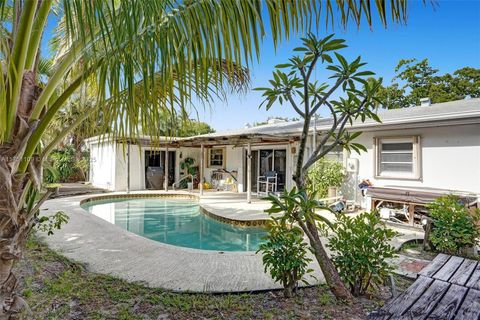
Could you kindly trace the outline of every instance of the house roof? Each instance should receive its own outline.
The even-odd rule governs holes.
[[[390,110],[379,110],[377,114],[381,120],[381,124],[369,118],[364,122],[357,120],[348,128],[353,131],[372,131],[402,128],[412,128],[480,123],[480,98],[474,98],[434,104],[428,106],[419,106],[407,108]],[[298,140],[303,128],[303,121],[293,121],[269,124],[246,128],[236,129],[184,138],[172,138],[162,137],[156,140],[170,145],[199,146],[203,144],[207,146],[231,144],[262,143],[270,143],[289,142]],[[322,118],[316,120],[316,130],[320,133],[331,128],[333,118]],[[141,140],[149,141],[149,136],[141,136]],[[310,133],[313,133],[313,122],[310,126]]]
[[[418,106],[407,108],[388,110],[382,110],[377,113],[383,123],[379,123],[369,119],[363,123],[360,121],[355,121],[352,126],[353,129],[361,129],[366,131],[373,130],[382,130],[396,126],[403,128],[414,127],[421,127],[442,126],[459,124],[480,123],[480,98],[474,98],[472,99],[466,99],[434,104],[427,106]]]
[[[381,110],[377,113],[382,121],[381,124],[369,118],[364,122],[357,120],[349,127],[352,130],[372,131],[389,129],[399,125],[401,128],[414,127],[443,126],[448,125],[468,123],[480,123],[480,98],[474,98],[434,104],[427,106],[419,106],[407,108],[390,110]],[[184,142],[190,141],[198,143],[212,141],[218,139],[226,139],[231,137],[252,136],[269,136],[279,138],[291,138],[298,137],[303,129],[303,121],[293,121],[280,123],[268,124],[247,128],[236,129],[180,139]],[[316,128],[318,132],[331,128],[333,118],[316,119]],[[310,125],[310,132],[313,133],[313,122]]]

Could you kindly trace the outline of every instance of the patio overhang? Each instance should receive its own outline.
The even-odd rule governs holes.
[[[220,135],[203,135],[183,138],[177,137],[161,137],[157,138],[151,137],[125,138],[117,138],[113,140],[117,143],[122,143],[126,145],[139,145],[143,147],[176,148],[184,147],[199,148],[203,147],[208,148],[219,146],[232,145],[238,147],[250,145],[281,144],[286,144],[293,143],[301,138],[297,135],[282,135],[260,134],[253,134]],[[105,139],[105,142],[112,141],[112,139]]]
[[[280,135],[258,134],[238,134],[236,135],[207,135],[191,137],[176,140],[175,142],[181,147],[188,147],[199,148],[203,145],[205,147],[211,147],[228,145],[241,146],[264,144],[279,144],[292,143],[299,140],[299,135]]]
[[[204,165],[205,151],[206,149],[220,146],[232,145],[236,147],[246,148],[246,162],[247,166],[246,170],[247,176],[247,203],[251,203],[251,193],[252,165],[251,161],[252,155],[252,145],[267,145],[290,144],[299,140],[300,136],[298,135],[289,135],[281,134],[277,135],[261,133],[240,133],[220,135],[221,134],[209,134],[191,137],[183,138],[177,140],[179,147],[201,148],[200,165],[200,181],[204,181],[204,174],[205,170]],[[203,184],[200,184],[200,194],[203,194]]]

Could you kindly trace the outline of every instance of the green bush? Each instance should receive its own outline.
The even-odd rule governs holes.
[[[66,148],[62,150],[56,150],[51,153],[50,157],[52,166],[58,170],[59,174],[59,182],[64,182],[68,181],[71,176],[74,175],[76,169],[75,164],[75,156],[72,148]]]
[[[308,269],[308,265],[311,259],[307,257],[307,247],[303,242],[303,231],[297,227],[285,224],[285,222],[277,219],[273,219],[266,242],[262,244],[257,252],[261,252],[263,264],[265,268],[265,272],[269,272],[272,277],[276,282],[280,282],[284,288],[284,296],[288,298],[292,296],[296,291],[299,281],[305,281],[302,277],[313,270]]]
[[[307,175],[308,185],[308,189],[317,192],[317,198],[326,198],[328,195],[328,187],[340,187],[345,179],[344,169],[342,164],[340,162],[331,160],[324,159],[322,158],[315,163],[309,170]]]
[[[48,183],[65,182],[70,182],[79,181],[85,179],[86,172],[88,171],[90,161],[88,152],[83,152],[80,160],[76,160],[75,149],[70,145],[68,145],[63,148],[55,150],[51,153],[47,161],[44,166],[44,182]]]
[[[58,169],[54,167],[51,163],[47,162],[45,162],[43,166],[43,182],[48,184],[53,183],[59,182],[60,180],[60,173]]]
[[[467,251],[476,245],[480,236],[480,209],[470,212],[460,200],[458,196],[448,195],[440,198],[428,206],[430,216],[432,220],[433,227],[430,236],[430,240],[436,250],[450,254],[467,255]]]
[[[372,284],[381,284],[384,280],[394,269],[385,260],[395,256],[395,249],[387,242],[397,235],[396,232],[385,227],[375,212],[370,213],[363,213],[355,217],[351,217],[342,214],[337,216],[337,220],[332,227],[334,233],[331,237],[328,246],[332,251],[332,260],[345,284],[349,287],[352,294],[356,296],[365,294]]]

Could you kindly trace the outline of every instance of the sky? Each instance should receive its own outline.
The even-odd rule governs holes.
[[[463,1],[452,0],[450,1],[437,1],[434,9],[429,3],[425,6],[419,1],[411,1],[409,5],[409,17],[406,25],[398,25],[389,24],[385,30],[378,20],[371,29],[365,24],[358,28],[352,25],[344,29],[337,27],[333,30],[320,29],[318,33],[319,38],[335,32],[336,37],[346,39],[348,47],[340,52],[350,61],[360,55],[367,64],[368,69],[383,77],[386,84],[390,83],[394,75],[394,69],[400,59],[413,58],[421,59],[428,58],[431,66],[439,70],[440,74],[449,73],[465,66],[480,68],[480,0]],[[289,117],[299,117],[288,105],[275,105],[267,111],[259,106],[262,100],[261,93],[252,90],[244,94],[229,95],[226,101],[215,101],[212,107],[205,110],[199,104],[199,120],[207,122],[217,131],[243,127],[246,123],[261,122],[272,116]],[[299,38],[295,37],[281,44],[275,52],[271,38],[267,37],[263,43],[259,63],[251,65],[252,88],[268,86],[268,81],[276,64],[286,62],[293,54],[293,49],[301,44]],[[328,73],[318,67],[315,78],[322,83],[328,78]]]
[[[337,27],[333,29],[318,28],[317,37],[323,37],[335,32],[336,37],[345,39],[349,47],[341,50],[341,54],[351,61],[360,55],[363,61],[368,63],[367,69],[375,72],[377,76],[383,77],[385,84],[389,84],[394,76],[394,69],[400,59],[416,58],[420,60],[428,57],[431,66],[439,70],[439,74],[450,73],[464,66],[480,68],[480,0],[437,0],[433,7],[428,0],[426,6],[420,0],[410,0],[407,25],[394,24],[390,22],[386,30],[377,19],[371,29],[366,23],[359,28],[352,24],[345,28]],[[191,117],[208,123],[217,131],[243,127],[248,123],[265,121],[269,117],[297,117],[296,113],[287,105],[274,105],[268,112],[264,108],[258,109],[262,101],[260,92],[249,90],[245,93],[228,95],[225,101],[216,100],[207,107],[195,102],[196,112],[192,112]],[[250,65],[251,88],[268,86],[268,81],[272,75],[275,65],[286,62],[294,54],[293,49],[301,44],[300,33],[283,42],[275,50],[271,37],[267,34],[261,46],[259,61]],[[319,66],[313,78],[321,82],[325,82],[330,74]],[[47,33],[51,31],[56,23],[56,19],[49,19]],[[47,41],[42,42],[44,52],[48,52]],[[320,115],[327,116],[326,111],[321,111]]]

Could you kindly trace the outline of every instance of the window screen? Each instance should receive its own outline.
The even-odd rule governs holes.
[[[378,148],[377,159],[377,175],[387,177],[415,177],[417,165],[416,162],[417,159],[416,154],[416,146],[414,137],[401,139],[379,139],[377,147]]]

